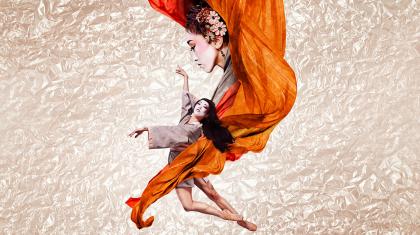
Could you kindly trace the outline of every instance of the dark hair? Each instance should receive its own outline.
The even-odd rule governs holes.
[[[193,1],[193,4],[189,10],[187,14],[186,21],[186,25],[185,27],[187,32],[197,34],[201,34],[204,38],[206,35],[206,33],[208,29],[205,22],[201,22],[201,23],[197,20],[197,16],[202,9],[204,8],[208,8],[209,10],[213,10],[205,1],[199,0],[195,0],[197,1]],[[229,40],[229,36],[227,31],[223,36],[223,42],[224,44],[228,44]],[[226,23],[222,17],[218,14],[220,17],[220,21],[224,23],[226,26]]]
[[[214,102],[206,98],[202,98],[195,103],[193,108],[189,110],[188,114],[192,114],[194,108],[198,102],[202,100],[206,101],[209,105],[207,112],[208,116],[200,121],[203,125],[203,132],[206,137],[211,140],[216,148],[222,152],[229,150],[229,144],[233,144],[234,140],[231,134],[227,128],[222,126],[220,121],[217,116],[216,109]]]

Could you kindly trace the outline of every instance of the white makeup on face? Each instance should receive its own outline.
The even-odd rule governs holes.
[[[194,107],[193,113],[196,117],[203,118],[207,115],[209,107],[209,103],[204,100],[200,100]]]
[[[218,53],[217,49],[207,42],[207,40],[200,34],[187,33],[186,39],[189,46],[192,51],[196,57],[195,60],[201,69],[202,68],[205,72],[209,73],[212,72],[216,64],[217,57]]]

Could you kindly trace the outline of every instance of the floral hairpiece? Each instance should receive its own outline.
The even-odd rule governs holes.
[[[227,33],[227,28],[225,24],[219,19],[221,19],[219,15],[216,11],[212,10],[209,8],[204,8],[197,14],[196,19],[199,23],[204,23],[206,28],[205,37],[209,42],[214,40],[216,36],[223,36]]]

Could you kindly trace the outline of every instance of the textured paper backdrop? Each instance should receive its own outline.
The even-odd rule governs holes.
[[[130,208],[123,203],[129,196],[141,193],[149,179],[167,163],[167,150],[148,150],[145,136],[135,139],[126,137],[134,128],[146,125],[176,124],[178,120],[182,79],[175,72],[176,64],[183,66],[190,75],[191,91],[198,96],[209,97],[222,73],[220,69],[211,75],[205,73],[192,63],[192,57],[184,40],[184,29],[151,9],[145,0],[133,1],[12,1],[2,0],[0,4],[0,99],[1,103],[0,120],[0,222],[1,234],[139,234],[130,219]],[[286,59],[295,70],[298,82],[298,95],[294,108],[274,131],[264,151],[259,154],[248,154],[235,163],[228,163],[221,175],[209,177],[221,194],[249,219],[259,226],[258,234],[299,234],[314,233],[347,234],[420,233],[419,175],[420,171],[420,80],[419,7],[417,1],[365,0],[356,1],[292,0],[284,2],[287,19],[287,40]],[[141,230],[140,234],[245,234],[249,233],[234,223],[192,212],[185,212],[172,191],[147,211],[146,216],[160,212],[151,228]],[[203,194],[195,190],[193,197],[207,201]]]

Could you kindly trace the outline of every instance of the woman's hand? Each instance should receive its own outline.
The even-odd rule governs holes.
[[[127,136],[132,137],[134,135],[135,135],[134,137],[136,138],[140,135],[145,131],[148,131],[148,128],[138,128],[136,129]]]
[[[178,64],[177,70],[176,68],[176,73],[180,74],[181,75],[185,77],[183,78],[188,78],[188,74],[186,73],[184,69],[182,69]]]

